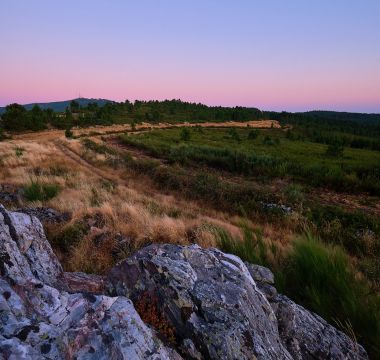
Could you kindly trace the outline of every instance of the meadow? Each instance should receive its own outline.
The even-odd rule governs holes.
[[[366,149],[345,148],[342,154],[337,155],[328,153],[329,146],[309,141],[293,140],[289,139],[285,131],[278,129],[263,130],[243,129],[210,129],[196,128],[191,134],[188,139],[184,139],[180,129],[170,129],[142,134],[137,137],[123,137],[124,142],[147,151],[154,156],[166,158],[168,160],[209,166],[219,170],[224,170],[264,179],[269,178],[288,177],[295,181],[314,186],[326,186],[338,191],[367,191],[376,195],[380,194],[379,174],[380,170],[380,152]]]

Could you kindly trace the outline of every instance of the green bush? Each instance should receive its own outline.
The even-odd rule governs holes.
[[[260,132],[258,132],[260,131],[256,129],[254,130],[250,130],[248,134],[248,137],[246,137],[250,140],[253,140],[257,138],[258,137]]]
[[[94,142],[94,141],[87,138],[85,138],[81,140],[82,144],[88,149],[100,154],[106,154],[115,155],[117,154],[116,150],[113,149],[105,145]]]
[[[239,134],[235,128],[230,128],[228,132],[231,139],[237,142],[240,142],[241,140],[240,136],[239,135]]]
[[[65,130],[65,137],[68,138],[73,138],[73,135],[74,137],[72,130],[71,132],[71,128],[70,130],[69,128]]]
[[[4,140],[5,138],[6,140],[6,137],[4,133],[4,131],[1,127],[0,130],[0,141]]]
[[[73,224],[63,227],[59,232],[51,236],[49,236],[49,240],[53,245],[57,247],[62,251],[68,253],[71,247],[77,245],[86,233],[86,227],[82,223],[78,222]]]
[[[182,128],[180,134],[180,139],[183,141],[189,141],[191,138],[191,133],[189,129],[187,128]]]
[[[328,145],[326,152],[326,156],[332,157],[336,157],[340,158],[343,157],[344,152],[344,148],[343,144],[333,142],[335,143]]]
[[[263,140],[263,144],[265,145],[269,145],[271,146],[276,144],[275,140],[271,137],[267,135],[266,135]]]
[[[57,195],[59,191],[59,187],[57,185],[51,184],[41,184],[37,182],[32,181],[29,185],[25,186],[23,190],[24,197],[29,201],[45,201],[49,200],[53,198]]]
[[[285,194],[287,201],[293,204],[299,205],[303,203],[304,199],[303,189],[302,186],[296,183],[291,183],[293,184],[288,185],[285,190]]]
[[[23,155],[25,151],[25,149],[21,147],[16,147],[15,149],[15,153],[16,157],[20,157],[23,156]]]

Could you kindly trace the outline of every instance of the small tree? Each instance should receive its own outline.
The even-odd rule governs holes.
[[[73,134],[72,130],[69,128],[68,127],[65,131],[65,137],[70,139],[73,138],[74,135]]]
[[[189,141],[191,138],[191,133],[189,129],[187,128],[182,128],[180,135],[180,139],[183,141]]]
[[[259,130],[255,129],[256,130],[250,130],[250,132],[248,134],[248,138],[249,140],[253,140],[257,138],[259,135]]]
[[[241,140],[239,135],[236,129],[235,128],[231,128],[229,131],[229,134],[231,138],[232,139],[238,142],[242,141]]]
[[[78,112],[80,108],[80,104],[75,100],[72,100],[70,103],[70,108],[71,112]]]
[[[338,142],[333,142],[332,144],[328,145],[328,147],[325,154],[326,154],[326,156],[338,158],[342,158],[344,154],[344,145]]]
[[[263,140],[263,144],[266,145],[271,145],[269,146],[275,145],[275,141],[269,136],[267,134]]]

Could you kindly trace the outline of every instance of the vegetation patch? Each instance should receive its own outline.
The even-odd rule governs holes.
[[[375,356],[380,356],[380,300],[378,294],[373,294],[367,284],[355,276],[347,257],[339,247],[326,245],[309,235],[300,238],[295,241],[293,250],[287,260],[289,264],[276,277],[281,279],[279,290],[286,294],[295,301],[316,312],[329,322],[334,323],[349,335],[354,333],[359,343],[363,344],[368,351]]]
[[[42,184],[37,181],[33,181],[28,185],[26,185],[23,189],[23,194],[26,199],[27,200],[31,202],[34,201],[46,201],[51,199],[58,195],[60,189],[58,185],[52,184]]]
[[[175,330],[173,326],[168,321],[163,313],[159,309],[158,302],[158,298],[154,295],[145,292],[140,295],[138,300],[134,302],[135,309],[139,314],[144,323],[151,325],[155,329],[157,330],[162,339],[174,345],[176,344]]]

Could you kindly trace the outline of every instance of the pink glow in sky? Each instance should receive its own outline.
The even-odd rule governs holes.
[[[58,3],[46,0],[5,0],[0,3],[0,41],[1,45],[0,64],[0,106],[13,102],[26,103],[64,100],[78,97],[103,98],[119,100],[179,98],[212,105],[253,106],[265,109],[296,111],[323,109],[351,111],[380,112],[380,23],[377,16],[380,12],[380,1],[361,2],[347,0],[308,2],[298,0],[269,2],[241,0],[234,2],[223,0],[180,2],[172,0],[157,1],[145,0],[134,2],[116,0],[111,2],[83,0],[79,2],[72,0]]]

